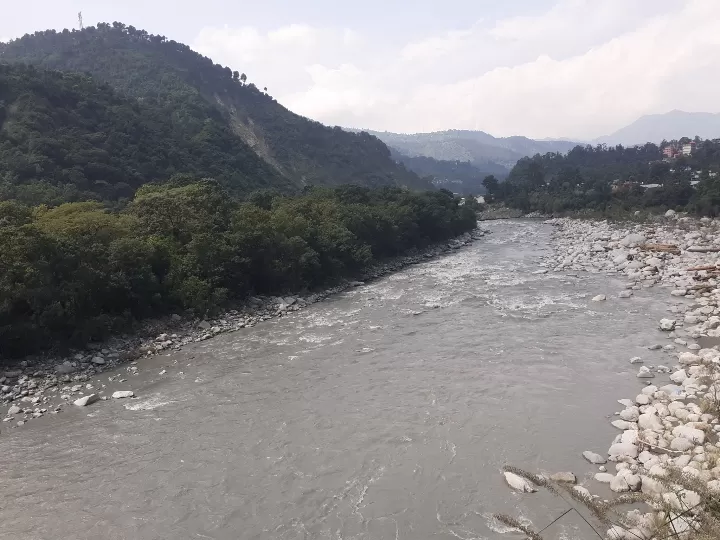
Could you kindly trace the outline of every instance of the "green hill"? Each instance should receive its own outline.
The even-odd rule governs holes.
[[[32,66],[0,64],[0,199],[17,199],[30,204],[58,204],[69,201],[94,200],[116,201],[131,198],[136,189],[149,182],[166,180],[178,172],[201,177],[214,177],[234,193],[245,193],[254,189],[275,187],[288,192],[294,187],[225,127],[220,112],[209,107],[193,108],[190,104],[176,114],[183,115],[182,121],[173,121],[173,111],[154,100],[139,101],[118,95],[109,85],[100,85],[88,76],[38,69]]]
[[[429,189],[429,183],[393,161],[386,145],[373,135],[348,133],[338,128],[332,128],[292,113],[252,84],[245,84],[241,75],[193,51],[186,45],[118,23],[88,27],[81,31],[42,31],[0,45],[0,61],[26,63],[49,69],[87,73],[100,82],[108,84],[124,95],[136,98],[142,103],[166,112],[174,128],[182,135],[188,130],[195,136],[205,128],[201,123],[209,118],[218,145],[231,149],[244,142],[283,178],[298,188],[310,184],[333,185],[353,183],[369,186],[395,185],[419,189]]]

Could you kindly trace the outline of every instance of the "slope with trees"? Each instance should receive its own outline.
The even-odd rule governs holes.
[[[50,69],[88,73],[99,81],[107,83],[122,93],[167,111],[174,125],[184,130],[185,124],[195,124],[203,115],[212,121],[214,130],[226,132],[221,142],[229,146],[237,144],[229,134],[239,137],[282,176],[299,186],[311,184],[333,185],[353,183],[371,186],[396,185],[425,190],[431,186],[392,160],[388,148],[377,138],[367,134],[350,134],[338,128],[330,128],[290,112],[246,79],[246,75],[217,64],[181,43],[115,21],[112,25],[104,23],[78,31],[42,31],[0,45],[0,61],[27,63]],[[223,114],[216,119],[218,110]]]
[[[294,185],[281,176],[224,126],[220,111],[185,101],[183,109],[170,109],[167,103],[150,100],[139,101],[121,96],[106,84],[98,84],[86,75],[48,71],[27,65],[0,65],[0,199],[16,199],[27,203],[56,205],[65,202],[85,200],[124,201],[131,198],[136,189],[149,182],[166,180],[178,172],[215,178],[235,194],[247,193],[255,189],[274,187],[286,191],[295,190]]]

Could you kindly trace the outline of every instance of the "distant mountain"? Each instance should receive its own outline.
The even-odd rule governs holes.
[[[614,145],[621,144],[625,146],[631,146],[648,142],[659,143],[663,140],[675,140],[684,137],[694,138],[696,135],[703,139],[712,139],[720,137],[720,114],[706,113],[692,113],[676,110],[661,114],[645,115],[629,125],[622,128],[609,135],[598,138],[593,142]]]
[[[243,178],[243,185],[270,185],[286,191],[288,185],[297,190],[308,184],[333,185],[352,183],[368,186],[401,186],[425,190],[431,186],[393,161],[387,147],[382,141],[368,134],[357,134],[326,126],[291,112],[235,71],[217,64],[181,43],[115,21],[112,25],[104,23],[78,31],[41,31],[0,45],[0,63],[25,63],[42,68],[90,75],[98,84],[107,84],[119,94],[165,114],[182,140],[201,146],[210,143],[224,158],[238,150],[244,157],[249,152],[250,158],[240,172],[254,168],[260,178]],[[214,160],[212,152],[205,152],[197,159]],[[268,167],[258,167],[256,157],[260,159]],[[123,132],[119,131],[113,136],[122,137]],[[0,104],[3,97],[0,85]]]
[[[467,161],[453,161],[439,160],[425,156],[416,156],[410,157],[399,152],[391,147],[391,154],[394,159],[402,164],[409,170],[424,178],[431,177],[433,184],[440,188],[444,188],[456,193],[467,194],[482,194],[486,191],[481,181],[488,175],[493,175],[500,179],[504,179],[509,173],[508,169],[495,163],[488,163],[481,166],[476,166]]]
[[[567,152],[577,144],[569,141],[539,141],[520,136],[498,138],[481,131],[455,130],[438,132],[413,134],[400,134],[388,132],[367,131],[398,151],[411,157],[426,156],[439,160],[469,162],[473,165],[482,169],[498,165],[509,170],[520,158],[550,152]]]

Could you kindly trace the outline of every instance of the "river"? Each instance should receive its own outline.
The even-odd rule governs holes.
[[[21,429],[4,430],[0,440],[0,477],[3,483],[0,516],[0,539],[449,539],[517,538],[490,517],[495,511],[515,515],[542,529],[570,505],[548,493],[518,494],[507,488],[500,471],[505,463],[534,471],[572,471],[584,478],[595,470],[580,456],[583,449],[604,453],[616,432],[606,418],[621,408],[614,400],[637,395],[640,385],[628,360],[656,338],[655,321],[665,313],[662,298],[650,289],[622,302],[615,299],[625,282],[605,274],[535,274],[550,249],[551,227],[531,220],[481,223],[493,233],[463,249],[356,288],[288,316],[142,361],[139,376],[126,375],[138,398],[100,403],[32,421]],[[546,531],[546,538],[588,538],[595,534],[575,516],[569,515]],[[590,297],[605,293],[609,301],[595,304]]]

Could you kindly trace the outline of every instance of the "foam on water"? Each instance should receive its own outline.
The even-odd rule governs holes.
[[[148,410],[153,410],[158,408],[176,402],[161,395],[155,395],[150,397],[124,404],[125,409],[133,411]]]

